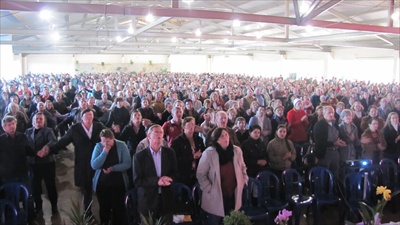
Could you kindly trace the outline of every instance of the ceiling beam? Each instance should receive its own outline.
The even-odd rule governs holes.
[[[308,21],[313,19],[319,15],[323,13],[332,8],[344,0],[331,0],[322,6],[310,12],[309,14],[302,18],[301,22],[303,25],[307,23]]]
[[[296,19],[292,18],[254,14],[249,14],[226,12],[199,10],[173,9],[169,8],[155,8],[115,5],[83,4],[67,3],[19,2],[6,0],[2,0],[0,6],[0,10],[31,11],[39,11],[43,8],[46,7],[57,12],[66,13],[87,13],[111,15],[146,15],[150,12],[157,16],[162,17],[195,18],[202,19],[231,20],[238,19],[242,21],[265,23],[270,23],[288,25],[298,25]],[[332,29],[353,30],[374,32],[381,33],[385,33],[400,34],[400,28],[378,26],[363,24],[353,24],[331,21],[311,20],[308,24],[317,27]],[[292,0],[296,2],[298,0]]]
[[[300,25],[301,23],[301,18],[299,6],[298,0],[293,0],[294,11],[295,13],[296,21],[296,25]]]

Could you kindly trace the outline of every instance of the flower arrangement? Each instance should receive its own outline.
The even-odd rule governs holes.
[[[280,211],[279,212],[279,213],[275,219],[274,221],[276,224],[283,225],[287,225],[288,223],[289,217],[292,216],[292,212],[288,210],[284,209]]]
[[[400,191],[397,191],[392,194],[392,191],[385,186],[378,186],[376,190],[376,194],[379,195],[383,195],[383,196],[382,200],[378,200],[378,201],[375,207],[373,208],[369,206],[364,202],[360,202],[361,211],[360,212],[362,218],[362,222],[361,222],[356,225],[380,225],[381,223],[381,219],[383,214],[383,210],[387,202],[390,201],[393,196],[397,195]]]

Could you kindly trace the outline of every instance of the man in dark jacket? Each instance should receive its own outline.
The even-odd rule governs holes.
[[[314,127],[315,153],[315,154],[318,159],[318,164],[325,167],[329,168],[334,174],[339,175],[339,170],[340,160],[339,147],[345,147],[347,143],[343,141],[344,137],[340,138],[339,135],[340,135],[337,123],[335,123],[335,112],[332,106],[325,106],[323,109],[323,114],[324,118],[317,122]]]
[[[57,151],[62,148],[66,147],[68,144],[73,143],[74,147],[75,159],[75,166],[74,175],[75,185],[81,188],[83,194],[85,211],[87,209],[90,214],[91,212],[89,207],[92,200],[92,180],[94,173],[90,163],[92,155],[93,150],[96,144],[101,141],[99,136],[101,131],[105,128],[103,124],[99,122],[93,122],[94,117],[94,113],[92,109],[84,109],[81,114],[81,122],[72,125],[68,131],[51,149],[53,151]]]
[[[138,212],[147,217],[150,211],[156,218],[163,216],[171,223],[172,222],[173,200],[171,185],[177,175],[177,162],[174,150],[166,147],[162,147],[163,139],[163,128],[159,125],[154,125],[148,129],[148,138],[150,143],[149,147],[135,154],[133,158],[133,180],[136,187],[138,187],[138,203],[139,201]]]

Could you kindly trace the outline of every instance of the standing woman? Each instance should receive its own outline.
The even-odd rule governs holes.
[[[131,114],[130,120],[130,124],[126,125],[123,129],[120,135],[119,139],[123,141],[127,144],[131,157],[135,154],[137,146],[138,146],[139,142],[146,138],[146,134],[145,127],[142,122],[143,119],[141,113],[137,110],[133,110]]]
[[[259,172],[266,170],[267,162],[267,145],[262,141],[261,136],[261,130],[262,130],[260,126],[256,124],[249,126],[249,138],[242,143],[243,155],[244,160],[247,167],[247,172],[248,176],[255,178]]]
[[[393,112],[392,112],[388,115],[385,127],[383,129],[384,136],[387,143],[387,147],[386,148],[383,152],[383,158],[387,158],[391,159],[395,162],[397,161],[400,155],[400,140],[399,121],[399,117],[397,113]]]
[[[341,122],[339,125],[339,133],[341,133],[344,138],[343,140],[345,141],[347,145],[339,148],[340,158],[341,164],[344,164],[346,160],[352,160],[356,159],[356,149],[360,149],[361,145],[358,137],[358,130],[356,126],[352,121],[353,115],[352,111],[348,109],[344,109],[340,114]]]
[[[384,134],[379,130],[379,122],[378,118],[371,118],[368,123],[368,127],[364,132],[361,137],[361,142],[363,151],[362,152],[361,158],[364,159],[368,159],[372,160],[374,165],[378,165],[380,158],[380,152],[384,150],[385,149],[387,144],[385,138]]]
[[[124,212],[124,196],[128,186],[128,178],[126,172],[131,166],[131,158],[127,147],[124,142],[114,139],[114,133],[109,129],[105,129],[100,132],[101,142],[97,143],[94,149],[91,160],[91,165],[94,170],[96,170],[93,179],[93,188],[96,193],[100,208],[99,212],[100,216],[101,224],[108,225],[112,217],[112,224],[126,224]]]
[[[282,173],[285,169],[291,168],[293,162],[296,158],[296,151],[292,142],[286,138],[287,130],[286,126],[284,124],[280,124],[277,128],[276,133],[276,137],[268,143],[267,150],[269,161],[269,165],[272,171],[280,178]]]
[[[211,139],[212,145],[205,150],[200,160],[197,171],[197,178],[203,193],[202,195],[201,208],[205,211],[207,216],[205,224],[212,225],[219,225],[223,217],[229,214],[231,210],[239,210],[241,207],[243,186],[247,184],[248,178],[246,171],[246,167],[243,158],[242,151],[239,146],[234,146],[230,141],[229,135],[226,128],[219,127],[214,130],[211,135]]]
[[[186,117],[183,121],[182,125],[183,129],[183,133],[176,138],[172,143],[171,147],[175,152],[177,160],[178,171],[177,182],[183,183],[190,187],[194,185],[196,181],[196,171],[199,160],[205,148],[202,138],[194,133],[194,129],[196,125],[194,117]]]

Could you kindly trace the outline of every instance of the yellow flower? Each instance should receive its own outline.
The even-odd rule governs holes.
[[[391,200],[391,190],[390,189],[386,189],[383,193],[383,198],[387,201]]]
[[[386,189],[387,191],[387,187],[385,186],[378,186],[376,190],[376,194],[383,194]]]

